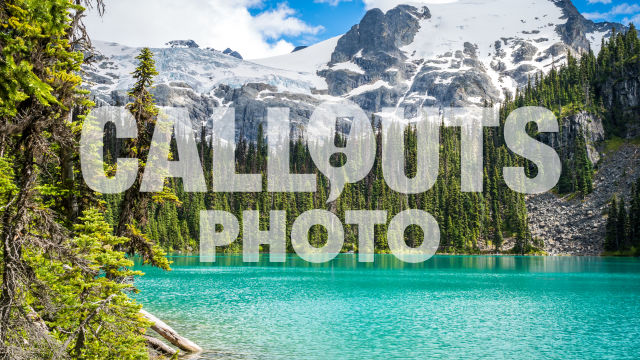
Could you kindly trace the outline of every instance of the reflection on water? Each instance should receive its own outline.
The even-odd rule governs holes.
[[[488,357],[525,358],[640,358],[640,348],[636,346],[640,337],[640,260],[618,258],[471,256],[437,256],[422,264],[401,263],[390,255],[377,255],[374,263],[358,263],[356,255],[342,255],[328,264],[311,264],[291,255],[285,263],[269,263],[266,255],[257,264],[244,264],[241,256],[219,256],[215,264],[201,264],[198,256],[174,256],[172,273],[146,267],[139,267],[148,274],[135,283],[142,291],[137,300],[177,330],[208,350],[199,359],[322,359],[417,358],[434,357],[475,359]]]
[[[188,255],[173,255],[168,258],[173,262],[172,267],[210,268],[253,267],[316,269],[370,270],[439,270],[454,269],[458,271],[484,272],[488,271],[497,272],[519,272],[550,273],[587,272],[591,273],[636,272],[640,263],[636,258],[569,257],[539,257],[517,256],[436,256],[427,262],[416,264],[402,262],[392,255],[376,255],[375,263],[362,263],[358,261],[357,255],[344,254],[325,264],[319,264],[307,262],[294,255],[289,255],[285,263],[270,263],[268,255],[261,255],[259,263],[244,263],[241,255],[222,256],[218,255],[216,263],[200,263],[198,256]]]

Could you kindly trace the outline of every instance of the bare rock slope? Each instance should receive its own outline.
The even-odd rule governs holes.
[[[618,150],[604,156],[595,177],[593,193],[584,198],[570,196],[561,198],[551,193],[547,193],[530,197],[527,201],[529,215],[530,229],[534,237],[542,238],[545,244],[545,251],[552,255],[600,255],[604,249],[606,220],[609,201],[615,194],[629,202],[631,185],[640,175],[640,146],[625,144]]]

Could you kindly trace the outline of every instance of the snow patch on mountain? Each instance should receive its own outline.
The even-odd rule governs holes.
[[[365,74],[365,71],[358,65],[352,62],[342,62],[344,63],[339,63],[331,66],[330,69],[333,70],[344,70],[360,74]],[[324,68],[328,68],[330,67],[326,67]]]
[[[348,97],[356,96],[359,95],[375,90],[379,89],[383,87],[388,88],[393,88],[387,82],[382,80],[379,80],[372,84],[367,84],[359,87],[351,91],[348,95]]]
[[[249,83],[263,83],[275,87],[280,91],[286,91],[310,94],[313,89],[326,89],[326,82],[315,74],[305,73],[284,69],[278,69],[242,60],[225,55],[218,51],[209,49],[177,47],[152,49],[159,74],[155,80],[155,84],[183,84],[199,93],[209,93],[220,85],[226,85],[237,88]],[[128,47],[116,43],[95,41],[94,45],[98,52],[98,63],[92,68],[86,69],[91,89],[103,94],[115,91],[126,91],[132,87],[134,80],[131,75],[137,63],[136,56],[140,53],[140,48]]]
[[[320,69],[330,62],[332,53],[336,47],[337,43],[341,36],[337,36],[314,45],[292,53],[264,59],[252,60],[254,63],[273,68],[284,69],[301,73],[314,74]]]
[[[402,49],[414,57],[423,58],[431,58],[447,52],[462,49],[465,42],[472,43],[478,47],[478,56],[482,59],[489,59],[493,57],[494,50],[493,46],[496,40],[512,38],[532,41],[542,38],[558,40],[559,36],[555,31],[555,25],[566,22],[561,19],[563,15],[561,9],[550,1],[495,0],[491,1],[471,0],[461,0],[456,3],[428,5],[432,15],[431,19],[421,22],[421,28],[412,44]],[[554,40],[547,40],[541,47],[548,44]]]

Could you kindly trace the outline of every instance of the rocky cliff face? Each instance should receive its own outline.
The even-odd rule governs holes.
[[[561,124],[559,133],[545,133],[540,135],[541,140],[556,149],[561,156],[566,159],[572,159],[574,154],[576,141],[579,136],[583,136],[587,147],[587,152],[592,163],[596,164],[600,161],[601,155],[597,148],[605,139],[605,132],[602,119],[598,116],[585,112],[579,112],[561,120]]]
[[[605,80],[601,86],[605,107],[609,109],[619,109],[619,113],[615,116],[626,123],[626,137],[631,138],[640,136],[640,71],[638,66],[626,66],[617,74],[610,78]]]
[[[223,51],[223,54],[231,56],[241,60],[243,60],[243,58],[241,54],[236,51],[233,50],[229,48],[228,48]]]
[[[391,101],[382,101],[376,104],[369,103],[368,110],[379,111],[382,106],[392,106],[405,86],[403,83],[416,71],[416,64],[406,63],[407,57],[400,47],[411,44],[420,28],[420,20],[429,19],[431,15],[427,7],[420,9],[409,6],[403,5],[384,13],[378,9],[370,10],[364,17],[361,22],[340,38],[333,53],[327,69],[321,71],[320,75],[327,79],[329,95],[342,96],[363,85],[383,80],[391,86],[378,90],[383,93],[386,89],[389,96],[378,96],[378,98],[386,98]]]
[[[401,5],[385,13],[378,9],[369,10],[360,23],[352,27],[350,31],[341,37],[331,57],[331,64],[335,64],[353,60],[359,52],[358,59],[367,59],[378,60],[378,56],[383,54],[402,59],[407,58],[399,48],[411,44],[420,28],[420,20],[431,19],[431,13],[426,6],[420,9],[406,5]],[[381,63],[381,68],[388,68],[389,64]]]
[[[278,92],[277,87],[258,83],[250,83],[238,88],[221,85],[215,92],[217,98],[221,99],[223,106],[234,105],[237,127],[236,136],[255,140],[260,125],[267,122],[267,108],[288,108],[290,112],[290,119],[292,130],[292,138],[297,138],[303,135],[304,128],[316,106],[320,105],[320,101],[312,96],[308,95],[286,92]]]
[[[611,173],[618,165],[619,160],[628,157],[624,154],[611,154],[600,164],[599,173],[594,184],[594,192],[585,198],[576,199],[572,196],[560,197],[552,193],[527,197],[527,205],[529,214],[530,230],[534,237],[542,240],[545,245],[545,250],[552,255],[597,255],[601,253],[604,247],[604,221],[603,210],[606,209],[607,203],[615,191],[613,184],[617,179],[601,175]],[[547,134],[540,134],[540,139],[554,148],[560,155],[564,163],[570,163],[574,156],[579,135],[583,137],[586,144],[589,157],[593,164],[598,164],[603,156],[598,150],[605,138],[605,133],[601,117],[585,112],[580,112],[561,119],[560,133]]]
[[[172,40],[165,44],[165,45],[170,47],[173,48],[199,48],[199,45],[193,40]]]
[[[559,196],[553,193],[548,193],[527,197],[530,230],[533,236],[542,240],[548,253],[554,255],[599,255],[604,251],[606,218],[609,203],[614,194],[629,201],[631,194],[631,186],[640,176],[640,146],[628,143],[612,152],[604,153],[605,131],[602,120],[599,116],[585,112],[581,112],[561,119],[560,133],[554,134],[541,134],[541,140],[555,148],[565,161],[573,159],[578,137],[583,135],[590,159],[596,167],[593,192],[585,197],[578,195]]]

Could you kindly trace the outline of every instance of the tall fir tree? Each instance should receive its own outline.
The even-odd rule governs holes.
[[[618,214],[617,221],[617,243],[620,250],[628,250],[630,247],[628,214],[624,199],[620,199],[619,204]]]
[[[618,197],[614,196],[611,201],[608,211],[608,215],[606,227],[605,250],[610,251],[618,251],[620,248],[618,232],[618,203],[617,198]]]
[[[147,162],[159,109],[155,105],[153,96],[150,91],[154,78],[158,73],[155,66],[154,54],[147,48],[143,48],[136,58],[139,63],[132,75],[136,81],[129,93],[134,101],[126,106],[135,118],[137,129],[138,137],[127,142],[124,150],[126,157],[137,158],[139,163],[137,176],[135,182],[123,195],[123,199],[120,204],[119,215],[119,221],[115,230],[116,235],[130,239],[127,243],[123,244],[124,248],[130,253],[136,253],[141,255],[144,261],[164,269],[169,269],[169,264],[161,247],[153,243],[144,232],[148,222],[148,214],[149,206],[155,195],[141,191],[143,174]]]

